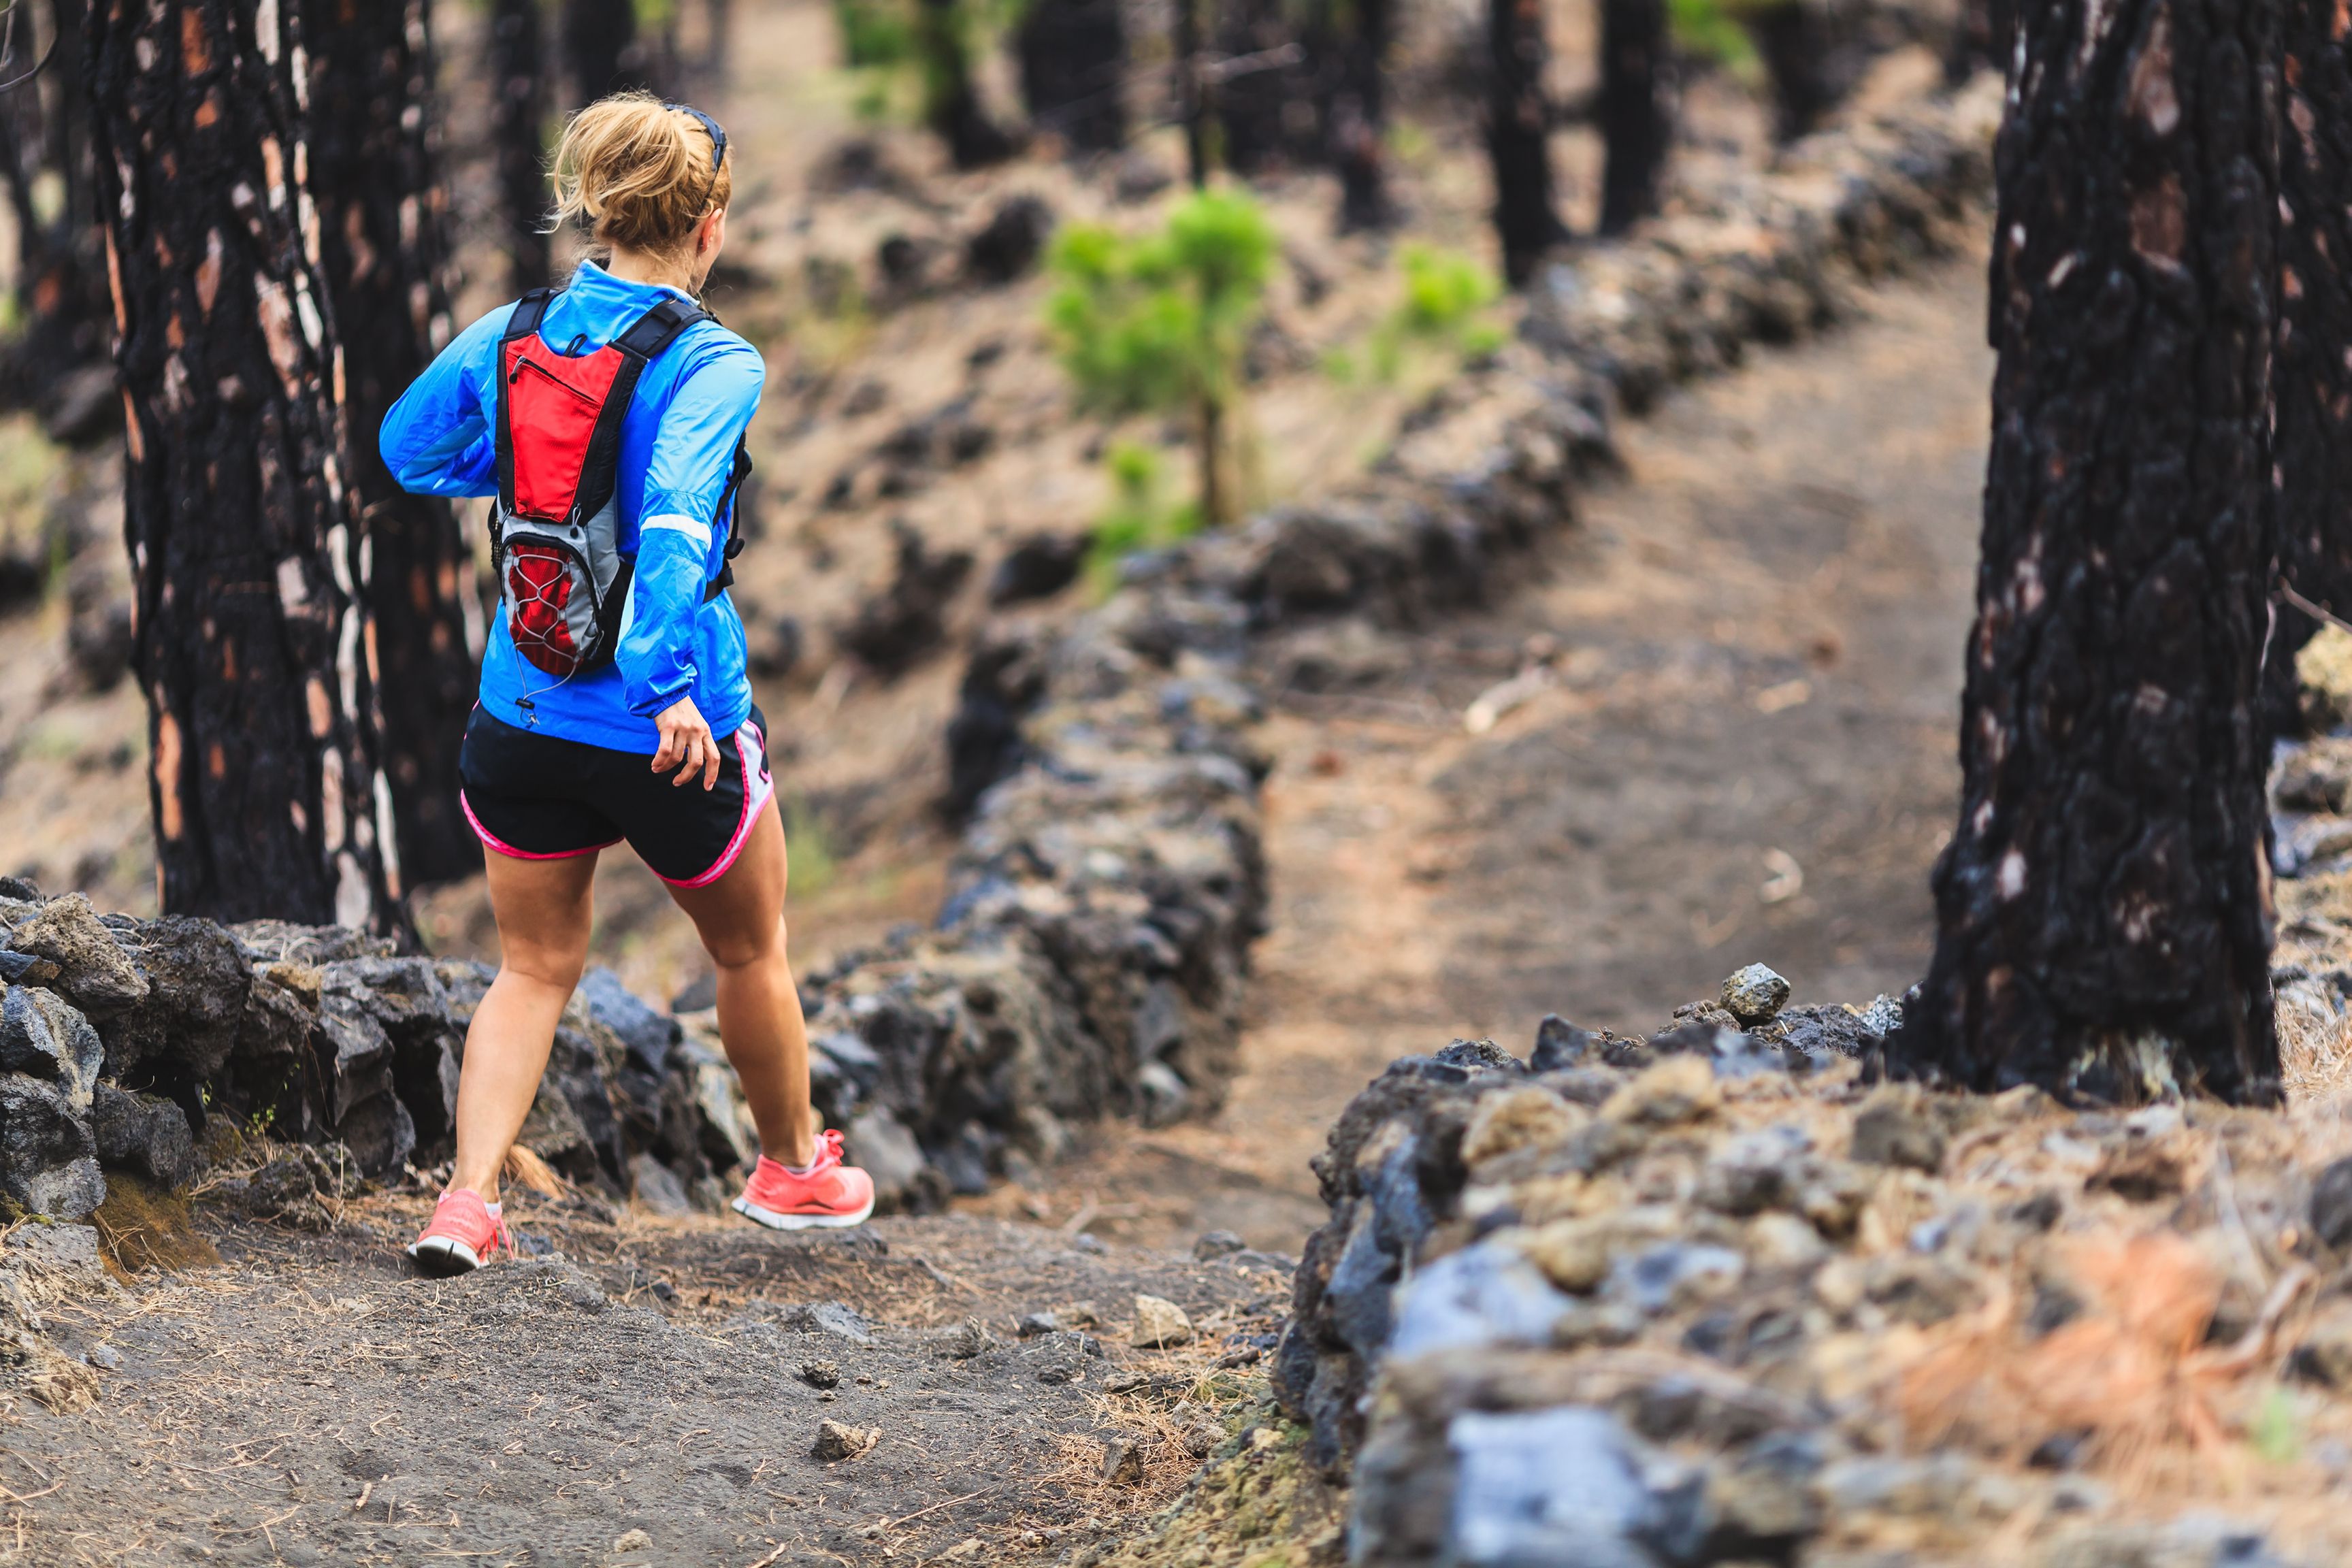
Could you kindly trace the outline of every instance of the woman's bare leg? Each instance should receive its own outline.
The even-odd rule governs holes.
[[[717,882],[696,889],[672,885],[671,897],[694,922],[717,968],[719,1020],[723,1047],[740,1079],[759,1131],[763,1153],[787,1166],[806,1167],[814,1158],[805,1025],[788,955],[784,908],[788,878],[787,847],[779,810],[772,796],[735,863]]]
[[[501,968],[469,1025],[462,1066],[456,1121],[456,1159],[450,1187],[478,1193],[487,1203],[499,1201],[499,1172],[532,1105],[562,1012],[583,970],[592,930],[594,852],[553,860],[528,860],[489,852],[485,857],[489,895],[501,942]]]

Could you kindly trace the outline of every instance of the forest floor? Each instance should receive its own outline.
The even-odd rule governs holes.
[[[1010,1185],[947,1216],[882,1221],[856,1238],[783,1239],[730,1222],[519,1198],[520,1229],[557,1254],[454,1284],[407,1280],[394,1249],[423,1215],[419,1199],[373,1196],[315,1234],[195,1214],[222,1263],[93,1291],[61,1286],[46,1311],[93,1403],[0,1411],[0,1563],[421,1562],[797,1564],[1045,1560],[1128,1528],[1181,1485],[1212,1436],[1246,1433],[1264,1384],[1248,1362],[1288,1296],[1271,1258],[1191,1261],[1193,1237],[1217,1228],[1286,1254],[1325,1216],[1306,1163],[1347,1099],[1392,1057],[1479,1034],[1523,1051],[1542,1013],[1638,1029],[1752,959],[1790,976],[1801,1001],[1864,1000],[1916,979],[1927,952],[1927,870],[1952,805],[1954,697],[1970,592],[1988,379],[1979,267],[1965,260],[1864,293],[1848,326],[1679,395],[1618,433],[1628,473],[1586,496],[1584,527],[1509,601],[1409,636],[1326,625],[1260,650],[1276,709],[1264,730],[1274,931],[1257,950],[1240,1077],[1217,1120],[1156,1131],[1106,1127],[1034,1189]],[[740,276],[719,308],[770,353],[761,536],[743,560],[739,600],[772,652],[792,616],[802,651],[759,678],[795,835],[795,953],[804,966],[936,910],[950,837],[936,819],[942,728],[989,570],[1018,536],[1085,529],[1106,500],[1097,449],[1111,431],[1074,419],[1038,323],[1042,281],[976,289],[957,275],[959,247],[1010,195],[1139,225],[1172,196],[1125,197],[1119,169],[1026,162],[980,176],[945,174],[910,133],[859,128],[830,58],[826,6],[779,0],[739,5],[738,59],[768,62],[711,100],[761,166],[739,202]],[[152,914],[143,703],[133,682],[88,692],[62,651],[68,607],[60,596],[0,625],[0,868]],[[1313,493],[1358,472],[1432,386],[1340,386],[1320,359],[1361,340],[1396,298],[1392,246],[1329,237],[1330,182],[1300,174],[1261,188],[1286,246],[1265,373],[1252,391],[1268,500]],[[974,561],[932,651],[893,679],[841,654],[838,629],[890,580],[893,520]],[[0,511],[19,530],[64,514],[119,572],[119,458],[47,457],[0,428]],[[600,870],[597,957],[656,997],[697,978],[691,936],[632,858]],[[1411,237],[1474,250],[1486,245],[1475,127],[1434,121],[1397,159]],[[1746,98],[1703,80],[1690,89],[1685,170],[1754,156],[1764,117]],[[895,436],[959,404],[993,433],[964,464],[888,457]],[[427,899],[419,923],[438,952],[495,952],[478,883]],[[466,8],[446,7],[455,143],[480,110]],[[1180,1302],[1201,1331],[1176,1350],[1129,1344],[1139,1292]],[[1477,735],[1464,710],[1534,654],[1557,676]],[[892,233],[912,237],[936,271],[898,295],[876,286],[874,248]],[[871,1453],[827,1464],[810,1452],[823,1418],[881,1432]],[[1594,147],[1580,131],[1560,146],[1572,216],[1591,195]],[[495,269],[475,247],[462,316],[502,297]],[[459,216],[479,228],[481,172],[459,169]],[[843,148],[863,144],[881,174],[845,184]],[[1016,1315],[1048,1311],[1069,1331],[1018,1337]],[[1562,29],[1565,75],[1585,68],[1591,40]],[[802,1377],[806,1362],[835,1363],[834,1390]]]
[[[0,1471],[0,1563],[516,1563],[791,1564],[1048,1560],[1123,1532],[1171,1496],[1205,1452],[1266,1418],[1254,1356],[1287,1305],[1287,1273],[1264,1254],[1192,1261],[1191,1238],[1213,1227],[1288,1252],[1323,1215],[1305,1164],[1345,1100],[1391,1057],[1478,1033],[1523,1049],[1541,1011],[1640,1028],[1753,958],[1780,968],[1806,1000],[1862,1000],[1915,979],[1927,952],[1927,869],[1949,799],[1952,670],[1966,616],[1985,378],[1977,269],[1961,263],[1871,293],[1851,327],[1679,395],[1622,434],[1629,474],[1591,497],[1584,532],[1529,588],[1487,613],[1402,639],[1318,633],[1368,662],[1346,697],[1287,694],[1265,735],[1277,760],[1266,795],[1276,929],[1260,949],[1242,1075],[1218,1120],[1155,1132],[1108,1129],[1037,1191],[1008,1186],[963,1213],[814,1239],[517,1194],[519,1226],[541,1257],[453,1283],[411,1280],[394,1250],[424,1214],[421,1197],[358,1200],[322,1235],[196,1214],[221,1265],[63,1297],[46,1309],[58,1342],[103,1367],[82,1409],[16,1408]],[[1461,715],[1540,636],[1558,640],[1561,679],[1474,736]],[[1197,1331],[1181,1348],[1133,1346],[1139,1292],[1178,1302]],[[825,1418],[881,1435],[870,1454],[827,1463],[811,1452]],[[1017,1317],[1045,1311],[1061,1331],[1020,1337]],[[806,1380],[813,1362],[838,1370],[832,1391]]]

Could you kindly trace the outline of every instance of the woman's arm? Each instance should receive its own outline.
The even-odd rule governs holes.
[[[718,510],[731,472],[734,450],[756,410],[765,375],[758,353],[739,340],[731,340],[686,373],[665,412],[647,465],[629,614],[615,656],[629,710],[646,717],[660,716],[691,690],[696,679],[694,627],[727,522]]]
[[[386,416],[380,435],[380,452],[396,481],[407,491],[453,497],[484,496],[497,493],[495,433],[477,389],[477,361],[494,359],[511,306],[491,311],[462,331],[405,391]]]

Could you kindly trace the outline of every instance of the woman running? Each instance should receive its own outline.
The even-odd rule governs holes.
[[[462,801],[487,854],[488,887],[501,941],[501,967],[471,1021],[461,1067],[452,1180],[409,1255],[428,1273],[465,1273],[512,1245],[499,1205],[499,1172],[537,1094],[561,1016],[583,971],[592,931],[592,880],[600,850],[625,839],[693,921],[717,969],[719,1031],[757,1124],[762,1152],[736,1210],[774,1228],[856,1226],[872,1213],[872,1181],[843,1163],[838,1131],[813,1131],[805,1028],[785,943],[787,851],[746,668],[744,627],[726,595],[743,440],[764,384],[761,356],[696,304],[723,244],[732,171],[724,130],[700,111],[627,93],[589,106],[568,124],[554,161],[559,215],[591,224],[600,260],[583,263],[561,293],[536,292],[475,322],[440,354],[386,416],[380,447],[398,482],[415,493],[498,498],[491,526],[503,596],[461,752]]]

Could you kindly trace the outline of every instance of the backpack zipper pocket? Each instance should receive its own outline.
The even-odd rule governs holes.
[[[551,371],[526,356],[519,356],[515,363],[515,369],[509,373],[509,381],[510,385],[520,381],[521,369],[529,368],[551,384],[560,388],[582,403],[601,407],[596,398],[574,386]]]

